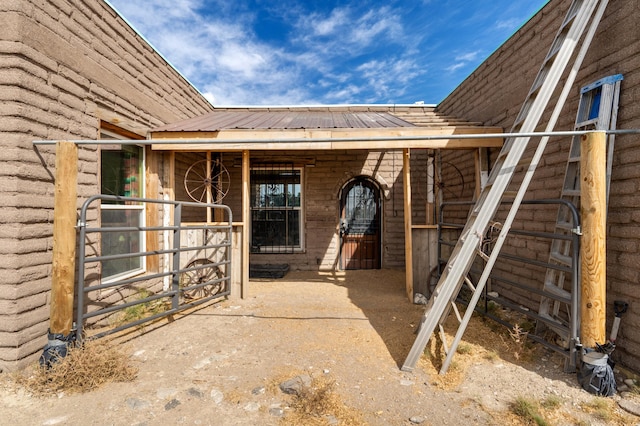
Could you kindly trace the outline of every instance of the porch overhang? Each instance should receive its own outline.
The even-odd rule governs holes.
[[[150,132],[152,150],[165,151],[211,151],[224,152],[250,150],[295,150],[299,151],[314,150],[392,149],[457,149],[498,148],[502,146],[504,139],[501,135],[503,128],[487,126],[449,126],[373,128],[321,129],[229,129],[214,131],[168,131]]]

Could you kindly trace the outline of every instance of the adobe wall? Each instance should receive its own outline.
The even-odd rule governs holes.
[[[29,2],[21,0],[8,0],[0,3],[0,155],[3,165],[0,169],[0,264],[0,371],[16,369],[37,359],[45,344],[49,315],[53,209],[54,147],[32,147],[33,140],[72,139],[97,139],[100,120],[104,120],[144,135],[148,128],[202,114],[212,109],[207,101],[105,3],[99,0]],[[79,151],[79,202],[99,192],[97,172],[98,149],[84,145]],[[97,218],[97,212],[92,212],[91,220]]]
[[[251,152],[251,160],[258,161],[265,156],[274,161],[300,162],[299,157],[314,159],[314,167],[304,167],[303,172],[304,189],[303,196],[305,247],[304,252],[288,254],[268,254],[254,253],[250,254],[250,263],[265,264],[289,264],[291,270],[339,270],[339,247],[340,241],[338,230],[340,211],[340,189],[352,179],[359,176],[367,176],[376,182],[381,190],[382,200],[382,268],[398,269],[404,267],[404,209],[402,175],[402,151],[367,151],[349,150],[347,151],[304,151],[298,156],[290,152],[270,151],[266,153]],[[230,173],[232,191],[223,200],[232,209],[234,221],[240,221],[242,208],[241,193],[232,189],[241,188],[241,168],[232,166],[241,164],[240,154],[223,153],[223,161]]]
[[[448,97],[438,107],[439,112],[510,129],[571,1],[567,0],[553,0],[499,48]],[[640,372],[640,293],[638,287],[640,280],[640,199],[637,194],[640,187],[640,135],[623,135],[616,137],[607,230],[607,333],[613,320],[613,300],[623,300],[630,303],[630,309],[623,319],[614,357],[625,366]],[[581,87],[608,75],[623,73],[618,122],[618,129],[640,129],[640,28],[637,24],[640,14],[639,2],[610,2],[556,127],[556,130],[571,130],[574,123]],[[568,154],[569,140],[555,138],[550,141],[526,198],[554,198],[559,196]],[[525,212],[520,224],[552,231],[555,218],[553,213]],[[536,283],[541,287],[540,274],[532,269],[521,271],[518,280]],[[531,252],[543,259],[547,257],[548,247],[514,247],[515,242],[510,249]],[[525,294],[516,298],[537,310],[537,301],[525,300]]]

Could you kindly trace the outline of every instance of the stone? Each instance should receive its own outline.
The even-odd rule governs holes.
[[[260,408],[260,404],[256,402],[249,402],[244,406],[244,410],[248,412],[257,412]]]
[[[307,388],[311,386],[311,377],[307,375],[300,375],[281,383],[279,387],[283,393],[294,395],[300,395],[303,389]]]
[[[277,417],[284,417],[284,410],[280,407],[271,407],[269,410],[269,412],[272,416]]]
[[[219,390],[214,388],[214,389],[211,390],[210,395],[211,399],[217,404],[223,403],[222,402],[224,398],[224,394]]]
[[[633,401],[629,399],[622,399],[618,401],[619,406],[626,411],[636,416],[640,416],[640,404],[637,402]]]
[[[424,295],[420,293],[416,293],[414,296],[414,301],[413,299],[414,304],[425,305],[428,303],[428,300],[425,295]]]
[[[409,419],[412,424],[421,424],[426,420],[425,417],[421,416],[413,416]]]
[[[172,397],[176,395],[178,391],[174,388],[159,388],[161,389],[157,389],[156,394],[157,398],[161,400],[163,400]]]
[[[192,387],[187,390],[188,395],[198,398],[202,398],[204,397],[204,393],[200,390],[196,388]]]
[[[142,400],[135,398],[128,398],[127,400],[126,398],[126,403],[130,408],[134,410],[138,410],[143,409],[149,406],[151,404],[147,401]]]
[[[265,393],[266,391],[266,390],[264,386],[260,386],[255,388],[250,392],[254,395],[260,395]]]
[[[165,404],[164,408],[166,412],[175,408],[181,404],[180,401],[174,398],[166,404]]]

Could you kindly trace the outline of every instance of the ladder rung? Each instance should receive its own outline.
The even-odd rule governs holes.
[[[564,188],[562,191],[562,197],[580,196],[582,194],[581,193],[580,189],[574,189]]]
[[[568,162],[570,163],[579,162],[581,161],[581,157],[579,156],[571,156],[568,158]]]
[[[488,255],[481,250],[480,249],[476,249],[477,254],[486,261],[490,260],[489,259],[489,255]],[[465,280],[469,279],[465,277]]]
[[[570,231],[574,229],[574,227],[573,223],[565,221],[559,221],[557,222],[556,223],[556,228],[557,228]]]
[[[586,130],[588,129],[584,129],[588,126],[592,126],[596,129],[598,122],[598,117],[591,119],[580,122],[575,125],[576,130]]]
[[[548,283],[545,284],[542,290],[554,296],[553,299],[561,302],[567,304],[571,304],[571,293],[566,290],[561,288],[556,285]]]
[[[572,258],[569,256],[567,256],[557,252],[551,252],[550,255],[550,260],[553,260],[563,265],[567,266],[571,266],[572,264]]]
[[[546,326],[551,329],[557,334],[563,338],[567,339],[569,335],[569,329],[559,321],[548,314],[544,313],[539,313],[539,315],[543,320]]]

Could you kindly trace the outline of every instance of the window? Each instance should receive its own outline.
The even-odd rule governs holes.
[[[143,178],[144,151],[142,147],[127,145],[114,145],[101,148],[101,194],[116,195],[127,197],[142,197],[144,185]],[[118,227],[139,227],[144,226],[144,204],[127,201],[114,201],[104,200],[101,206],[101,228]],[[103,232],[101,236],[101,256],[135,253],[144,251],[144,236],[142,231],[129,231]],[[122,279],[144,271],[145,266],[143,257],[133,257],[102,261],[102,280],[108,280]],[[101,139],[123,139],[122,136],[102,129],[101,134]]]
[[[271,166],[267,168],[255,169],[251,171],[251,240],[253,252],[268,253],[283,253],[303,250],[302,234],[302,169],[289,166]]]

